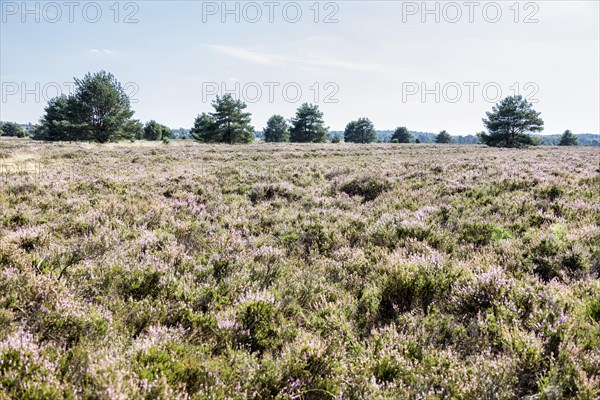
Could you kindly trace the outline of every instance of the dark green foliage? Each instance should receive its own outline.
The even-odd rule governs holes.
[[[560,146],[577,146],[578,144],[578,139],[570,130],[566,130],[562,135],[558,144]]]
[[[392,322],[399,315],[403,313],[412,311],[414,307],[419,307],[422,312],[427,313],[430,306],[438,290],[445,289],[446,280],[441,277],[438,277],[428,271],[409,265],[402,265],[389,274],[383,286],[379,308],[379,316],[384,323]]]
[[[390,141],[393,143],[410,143],[412,138],[411,134],[406,127],[398,127],[394,132],[391,137]]]
[[[327,141],[328,128],[324,127],[323,113],[319,109],[318,105],[304,103],[297,109],[295,117],[291,119],[290,140],[292,142],[318,143]]]
[[[444,130],[437,135],[437,136],[435,140],[436,143],[441,144],[445,144],[452,143],[452,138],[448,132]]]
[[[493,107],[492,112],[486,112],[487,118],[482,120],[489,133],[480,133],[478,136],[480,141],[484,144],[495,147],[521,147],[531,145],[535,145],[536,141],[529,136],[528,133],[537,132],[542,132],[544,123],[543,120],[539,117],[540,113],[535,111],[530,103],[520,95],[507,97]]]
[[[283,116],[278,115],[274,115],[267,120],[267,125],[264,129],[264,138],[265,142],[285,142],[289,141],[289,126],[287,122]]]
[[[331,139],[331,143],[340,143],[342,139],[341,135],[340,134],[336,132],[332,137]]]
[[[277,197],[286,199],[291,200],[295,200],[299,198],[299,195],[290,190],[289,188],[282,185],[274,184],[270,184],[268,185],[258,185],[253,188],[250,194],[250,199],[254,205],[255,204],[261,201],[266,201],[271,200]]]
[[[195,139],[202,142],[209,143],[219,142],[220,137],[217,130],[216,123],[214,118],[211,114],[203,113],[197,116],[194,123],[194,127],[190,131],[191,136]]]
[[[373,376],[380,382],[391,382],[395,381],[399,377],[401,377],[402,371],[402,367],[398,363],[393,357],[384,357],[378,361],[375,365],[373,369]]]
[[[81,318],[77,318],[73,316],[64,316],[56,313],[52,313],[45,318],[43,322],[45,329],[41,336],[41,340],[51,340],[58,343],[62,343],[67,349],[77,344],[83,339],[92,339],[102,337],[106,332],[108,323],[105,319],[95,316],[87,320]]]
[[[244,111],[247,105],[240,100],[235,100],[232,95],[227,94],[222,97],[218,97],[213,104],[215,111],[212,115],[214,117],[217,131],[218,132],[222,142],[233,144],[234,143],[249,143],[253,141],[254,137],[254,128],[250,125],[251,119],[251,114]]]
[[[564,190],[560,187],[554,184],[540,189],[539,188],[538,192],[542,198],[544,198],[550,201],[554,201],[562,196],[564,192]]]
[[[318,222],[303,224],[298,239],[299,244],[301,245],[306,254],[314,251],[321,253],[325,253],[330,250],[334,242],[334,233]]]
[[[344,183],[340,186],[339,191],[347,194],[350,196],[361,196],[365,202],[371,201],[377,198],[381,194],[391,188],[391,184],[386,179],[371,175],[361,175],[363,176],[356,177]]]
[[[468,224],[465,224],[460,234],[460,238],[463,242],[470,243],[480,246],[487,245],[491,240],[495,230],[494,226],[484,223],[472,223]]]
[[[397,272],[390,275],[385,283],[383,287],[381,301],[379,307],[379,318],[384,322],[391,322],[398,314],[410,311],[413,308],[418,290],[414,275]]]
[[[375,141],[377,137],[375,129],[373,123],[367,118],[360,118],[355,121],[351,121],[346,127],[344,133],[344,142],[365,143],[371,143]]]
[[[161,275],[156,271],[152,271],[136,270],[123,276],[119,290],[124,299],[126,299],[130,297],[136,300],[140,300],[146,297],[155,297],[159,294],[160,288],[159,284]]]
[[[596,292],[591,298],[590,301],[587,306],[586,309],[587,312],[592,319],[598,323],[600,323],[600,290],[597,290],[597,294]],[[600,283],[596,285],[598,286],[598,289],[600,289]]]
[[[150,381],[157,379],[157,377],[164,376],[167,382],[173,385],[179,384],[183,384],[187,391],[193,393],[199,390],[203,387],[212,387],[215,383],[215,377],[209,372],[210,364],[205,361],[206,356],[201,346],[193,347],[171,342],[166,345],[159,347],[152,347],[144,351],[138,352],[135,358],[135,362],[137,366],[136,374],[141,377]],[[162,398],[160,391],[156,389],[149,395],[153,398],[157,399]]]
[[[5,122],[0,125],[0,136],[15,137],[22,138],[27,136],[27,132],[19,124],[12,122]]]
[[[112,74],[101,71],[93,75],[89,73],[82,79],[75,79],[75,95],[80,121],[93,140],[102,143],[119,139],[127,136],[123,129],[135,112],[131,110],[129,98],[120,84]]]
[[[125,138],[132,139],[135,132],[131,132],[131,118],[135,112],[131,110],[129,98],[121,85],[113,75],[104,71],[93,74],[87,73],[83,79],[75,79],[75,93],[68,96],[64,95],[51,100],[45,110],[45,114],[40,121],[40,126],[34,135],[36,139],[45,140],[91,140],[103,143]]]
[[[199,141],[207,143],[249,143],[253,141],[254,137],[254,128],[250,125],[251,119],[251,114],[244,111],[247,105],[240,100],[235,100],[231,94],[227,94],[221,97],[219,95],[212,104],[215,111],[209,114],[203,113],[196,118],[194,125],[190,132],[193,138]]]
[[[164,125],[160,124],[153,120],[147,122],[144,128],[143,138],[146,140],[160,140],[167,139],[172,135],[171,129]]]
[[[82,127],[79,121],[78,109],[76,97],[63,95],[49,101],[45,109],[45,113],[40,121],[40,125],[34,130],[33,138],[38,140],[59,141],[91,140],[91,138]]]
[[[127,123],[124,129],[128,134],[127,136],[131,137],[133,139],[139,140],[143,138],[144,134],[144,125],[138,120],[130,120],[128,124]]]
[[[249,346],[251,352],[257,352],[261,353],[267,350],[276,350],[281,346],[282,341],[278,332],[278,329],[282,321],[282,315],[278,308],[272,304],[262,301],[256,301],[246,304],[242,312],[241,321],[241,335],[240,342]]]
[[[294,360],[287,367],[283,373],[287,381],[296,382],[300,387],[301,399],[308,400],[331,400],[336,398],[335,393],[339,391],[340,383],[335,377],[340,371],[334,349],[327,349],[323,352],[319,352],[305,345],[297,354],[294,354]]]
[[[585,259],[580,252],[569,243],[558,237],[544,237],[523,254],[528,264],[532,266],[533,271],[542,281],[547,282],[554,278],[562,280],[566,277],[575,278],[580,278],[589,268]]]

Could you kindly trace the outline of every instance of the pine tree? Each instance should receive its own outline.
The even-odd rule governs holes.
[[[408,131],[406,127],[398,127],[394,132],[391,137],[391,142],[394,143],[410,143],[410,142],[412,138],[412,134]]]
[[[104,71],[93,74],[87,73],[83,79],[75,79],[75,89],[73,94],[68,96],[63,95],[50,100],[40,121],[40,125],[34,133],[34,138],[44,140],[91,140],[103,143],[124,138],[133,138],[134,133],[130,129],[134,112],[130,107],[129,98],[121,85],[113,75]]]
[[[160,140],[167,139],[171,136],[172,132],[170,128],[155,121],[151,120],[144,125],[143,137],[145,140],[156,141]]]
[[[285,142],[289,141],[289,126],[287,122],[283,116],[278,115],[274,115],[267,120],[267,125],[263,130],[266,143],[267,142]]]
[[[375,141],[377,137],[375,129],[373,123],[367,118],[360,118],[355,121],[351,121],[346,127],[344,133],[344,142],[365,143],[370,143]]]
[[[323,114],[319,109],[318,106],[305,103],[298,108],[295,116],[291,121],[292,126],[290,130],[290,142],[311,142],[315,143],[326,142],[328,135],[328,128],[324,127]]]
[[[531,132],[539,132],[543,130],[544,121],[539,117],[540,113],[535,111],[532,107],[532,104],[527,102],[522,96],[510,96],[504,99],[493,107],[492,112],[486,112],[487,118],[482,120],[488,130],[489,134],[483,133],[478,135],[481,142],[489,146],[500,147],[520,147],[538,144],[527,134]]]
[[[234,99],[231,94],[227,94],[221,97],[219,95],[212,104],[215,111],[209,114],[203,113],[196,118],[194,125],[190,132],[192,136],[197,140],[208,143],[249,143],[253,141],[254,137],[254,129],[251,125],[251,114],[244,111],[247,106],[243,101]]]
[[[578,139],[570,130],[566,130],[562,135],[560,140],[558,144],[560,146],[577,146],[578,144]]]
[[[190,135],[195,139],[201,142],[207,143],[211,143],[220,142],[221,138],[218,133],[215,120],[210,114],[206,113],[202,113],[195,118],[194,126],[190,131]]]
[[[452,143],[452,138],[449,133],[445,130],[442,130],[436,137],[435,142],[441,144],[445,144]]]

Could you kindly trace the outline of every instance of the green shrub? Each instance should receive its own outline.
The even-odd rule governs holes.
[[[380,359],[376,362],[373,368],[373,375],[379,382],[388,383],[393,382],[400,377],[403,369],[394,358],[388,356]]]
[[[275,199],[277,197],[289,200],[296,200],[300,198],[299,194],[295,192],[292,188],[286,185],[280,184],[269,184],[267,185],[261,184],[255,186],[250,193],[249,197],[252,203],[255,204],[262,201],[267,201]]]
[[[124,299],[131,297],[135,300],[140,300],[146,297],[156,298],[159,294],[161,289],[160,284],[161,272],[154,270],[147,271],[142,269],[136,269],[132,271],[126,272],[119,286],[119,290]]]
[[[468,223],[464,225],[460,233],[460,238],[463,242],[475,244],[477,246],[483,246],[489,244],[494,234],[496,228],[492,225],[484,223],[474,222],[476,223]]]
[[[239,339],[242,344],[249,347],[250,351],[261,353],[267,350],[276,351],[282,346],[282,340],[279,333],[280,326],[282,322],[282,315],[278,308],[270,303],[262,301],[253,301],[245,305],[242,311],[240,322],[241,330],[239,335]]]
[[[71,397],[62,388],[54,370],[56,366],[50,361],[47,350],[39,346],[35,343],[31,334],[18,330],[0,343],[0,399],[61,399]]]
[[[162,345],[153,347],[138,352],[135,359],[135,366],[137,376],[150,382],[158,380],[162,376],[166,377],[166,382],[172,387],[183,385],[186,391],[192,394],[197,393],[205,388],[216,387],[217,382],[217,378],[206,361],[207,357],[201,347],[171,342]],[[151,394],[152,398],[162,398],[160,391],[158,390]]]
[[[370,175],[362,175],[345,182],[339,187],[339,191],[350,196],[359,196],[363,198],[363,202],[367,202],[375,200],[379,196],[390,189],[392,185],[387,179],[381,177]]]
[[[385,323],[393,321],[400,314],[411,311],[416,307],[420,307],[423,312],[427,312],[439,288],[443,287],[445,282],[443,278],[430,273],[427,269],[418,267],[413,265],[403,265],[389,274],[383,286],[381,296],[381,301],[379,307],[379,319]]]
[[[68,315],[64,315],[53,313],[43,319],[42,324],[43,327],[40,336],[41,340],[50,340],[57,343],[64,343],[65,347],[69,348],[77,344],[83,339],[93,340],[103,336],[106,332],[108,328],[108,323],[105,319],[98,315],[90,315],[85,318]]]
[[[567,241],[564,237],[564,233],[559,230],[553,235],[545,235],[538,238],[533,242],[529,249],[525,251],[523,255],[527,263],[531,265],[534,273],[545,282],[547,282],[555,278],[562,280],[567,277],[578,279],[582,278],[590,269],[589,261],[587,256],[583,254],[581,247]]]
[[[285,388],[289,391],[292,398],[300,398],[308,400],[316,400],[335,399],[341,384],[339,377],[340,368],[333,349],[320,347],[315,347],[304,345],[290,353],[282,374],[285,381],[291,383],[291,387]]]
[[[513,237],[512,233],[509,231],[502,228],[494,228],[492,232],[492,234],[490,240],[493,243],[497,243],[505,239],[512,239]]]
[[[559,198],[564,194],[564,190],[559,186],[555,184],[552,184],[552,185],[541,188],[538,192],[541,197],[546,199],[550,201],[554,201]]]
[[[356,318],[358,327],[364,332],[368,333],[375,324],[380,314],[380,310],[379,310],[381,299],[381,295],[379,292],[378,285],[373,285],[373,287],[368,287],[362,291],[361,295],[358,301],[356,312]]]
[[[310,222],[302,225],[298,239],[299,244],[301,245],[305,253],[309,253],[312,251],[316,251],[320,253],[325,253],[332,249],[334,242],[334,232],[326,228],[321,222]]]
[[[596,322],[600,323],[600,284],[597,280],[595,287],[595,291],[589,300],[586,306],[586,311],[589,316]]]
[[[506,278],[501,270],[497,268],[493,268],[488,271],[480,271],[473,275],[464,277],[458,280],[455,284],[453,290],[451,303],[452,307],[458,311],[458,314],[476,314],[480,311],[499,306],[505,293],[510,290],[513,284],[513,280]]]
[[[14,227],[18,227],[23,226],[29,223],[30,219],[29,216],[19,213],[15,214],[14,214],[8,218],[8,222],[10,226]]]

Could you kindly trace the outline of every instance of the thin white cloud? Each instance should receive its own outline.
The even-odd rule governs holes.
[[[349,70],[353,70],[357,71],[378,73],[383,72],[387,69],[385,66],[378,64],[366,64],[353,62],[342,60],[334,59],[330,58],[318,57],[319,58],[304,59],[303,62],[308,65],[317,66],[323,66],[340,68]]]
[[[97,49],[93,48],[89,50],[88,49],[88,54],[97,55],[110,55],[114,54],[114,52],[110,50],[106,49]]]
[[[206,46],[221,54],[246,61],[256,64],[265,65],[282,65],[283,58],[276,55],[243,49],[229,46],[213,45],[208,45]]]
[[[236,47],[217,45],[206,45],[210,48],[220,54],[260,65],[282,66],[297,65],[303,67],[330,67],[364,72],[381,73],[390,71],[389,67],[379,64],[366,64],[319,56],[298,57],[268,53]]]

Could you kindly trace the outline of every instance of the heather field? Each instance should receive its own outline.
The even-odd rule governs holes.
[[[600,392],[600,154],[596,147],[543,147],[514,150],[475,146],[370,144],[201,145],[187,140],[162,143],[74,144],[1,139],[0,150],[0,399],[439,399],[599,399]]]

